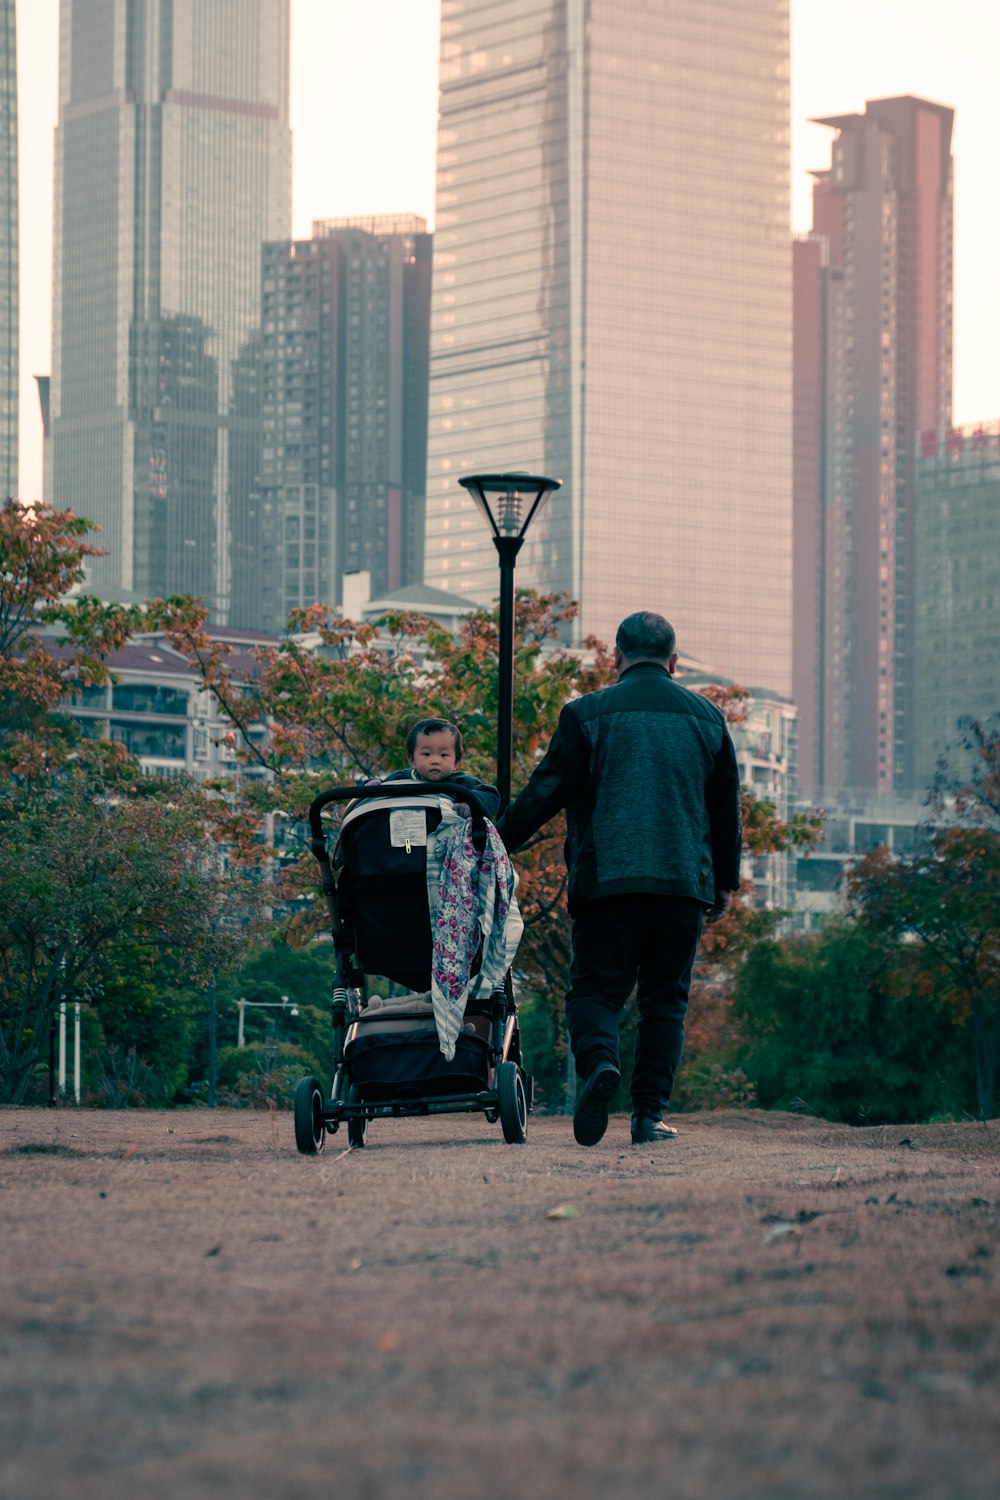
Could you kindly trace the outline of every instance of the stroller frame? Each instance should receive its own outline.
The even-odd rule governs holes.
[[[319,864],[335,952],[335,971],[332,988],[333,1075],[328,1095],[314,1075],[300,1080],[293,1100],[296,1144],[301,1154],[316,1155],[324,1149],[326,1133],[334,1133],[346,1121],[349,1147],[364,1147],[369,1119],[483,1112],[490,1123],[500,1122],[505,1142],[522,1145],[527,1139],[527,1118],[533,1107],[533,1080],[523,1067],[512,975],[508,968],[501,985],[493,987],[488,1000],[477,1003],[477,1013],[488,1018],[491,1086],[473,1091],[421,1093],[418,1087],[401,1087],[394,1096],[365,1101],[351,1079],[351,1060],[344,1055],[349,1026],[365,1013],[365,977],[356,960],[353,932],[342,916],[322,819],[323,810],[333,802],[362,800],[412,798],[425,792],[411,780],[396,780],[365,787],[334,787],[316,796],[309,808],[311,851]],[[473,789],[455,782],[428,783],[426,796],[465,802],[471,809],[473,841],[479,849],[485,845],[485,813]]]

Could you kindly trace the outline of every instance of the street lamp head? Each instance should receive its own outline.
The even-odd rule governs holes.
[[[518,472],[501,474],[468,475],[460,478],[459,483],[469,492],[487,521],[495,540],[505,539],[520,545],[532,520],[552,492],[561,487],[561,480]]]

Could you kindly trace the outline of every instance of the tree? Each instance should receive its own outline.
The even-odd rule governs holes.
[[[870,852],[848,877],[851,906],[859,919],[879,940],[893,942],[902,954],[915,944],[928,988],[947,999],[958,1022],[969,1027],[975,1071],[977,1106],[981,1118],[992,1117],[995,1110],[1000,1042],[1000,714],[991,721],[964,720],[965,747],[972,755],[972,770],[964,781],[943,762],[936,778],[922,847],[907,859],[893,860],[884,848]]]
[[[949,1007],[933,989],[927,992],[918,966],[902,962],[874,930],[858,922],[839,921],[816,934],[760,942],[749,952],[737,975],[735,1013],[739,1031],[733,1059],[753,1086],[757,1102],[765,1108],[800,1110],[853,1124],[919,1120],[935,1113],[954,1113],[967,1102],[960,1066],[960,1043]]]
[[[71,721],[53,712],[72,687],[99,685],[109,680],[104,654],[123,645],[130,634],[142,626],[139,609],[105,604],[91,597],[69,602],[65,596],[84,579],[84,560],[101,552],[85,539],[94,527],[69,511],[59,511],[42,504],[26,507],[9,498],[0,507],[0,774],[40,774],[66,754],[74,736]],[[61,637],[57,648],[41,634],[40,626],[57,627]]]
[[[79,998],[101,1008],[106,987],[122,989],[125,966],[131,966],[133,989],[142,970],[139,953],[155,954],[160,964],[181,965],[188,982],[205,982],[221,961],[219,947],[238,948],[254,891],[209,860],[204,829],[191,802],[163,798],[163,783],[151,788],[127,766],[128,779],[85,751],[44,780],[14,776],[0,786],[0,1098],[17,1103],[29,1095],[34,1073],[45,1056],[50,1018],[60,1001]],[[222,916],[234,918],[228,934]]]
[[[29,1096],[48,1045],[50,1019],[61,1000],[87,999],[107,1024],[97,1024],[95,1048],[135,1047],[143,1006],[162,1011],[164,977],[182,968],[189,981],[215,972],[246,938],[248,918],[258,900],[260,882],[244,878],[240,847],[224,862],[212,843],[215,830],[233,822],[226,799],[204,795],[196,788],[143,775],[121,745],[80,739],[70,718],[57,712],[60,701],[79,688],[109,681],[106,656],[144,626],[143,611],[65,595],[83,579],[84,561],[99,552],[86,538],[93,528],[71,512],[7,501],[0,509],[0,1032],[0,1098],[17,1101]],[[180,1067],[176,1057],[167,1069],[165,1042],[155,1048],[146,1040],[146,1073],[152,1051],[165,1089]]]

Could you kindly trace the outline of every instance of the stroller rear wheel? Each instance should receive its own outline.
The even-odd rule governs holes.
[[[498,1064],[495,1079],[498,1096],[500,1120],[504,1139],[508,1144],[524,1144],[527,1139],[527,1102],[521,1070],[515,1062],[507,1061]]]
[[[324,1096],[322,1086],[316,1077],[310,1076],[299,1080],[294,1099],[294,1120],[296,1145],[301,1154],[314,1155],[322,1152],[325,1142],[326,1129],[323,1114]]]
[[[348,1118],[347,1127],[349,1145],[356,1149],[364,1147],[368,1121],[363,1117]],[[362,1100],[359,1090],[353,1084],[349,1090],[347,1103],[351,1105],[360,1104]]]

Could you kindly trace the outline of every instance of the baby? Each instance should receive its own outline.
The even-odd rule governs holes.
[[[411,728],[406,739],[406,751],[410,770],[390,773],[386,781],[409,777],[415,780],[430,782],[449,782],[469,787],[476,792],[486,814],[492,821],[499,813],[500,797],[495,786],[485,784],[457,769],[463,754],[462,736],[457,726],[443,718],[428,718],[420,721]],[[464,817],[469,817],[471,809],[468,804],[459,802],[454,807]]]

